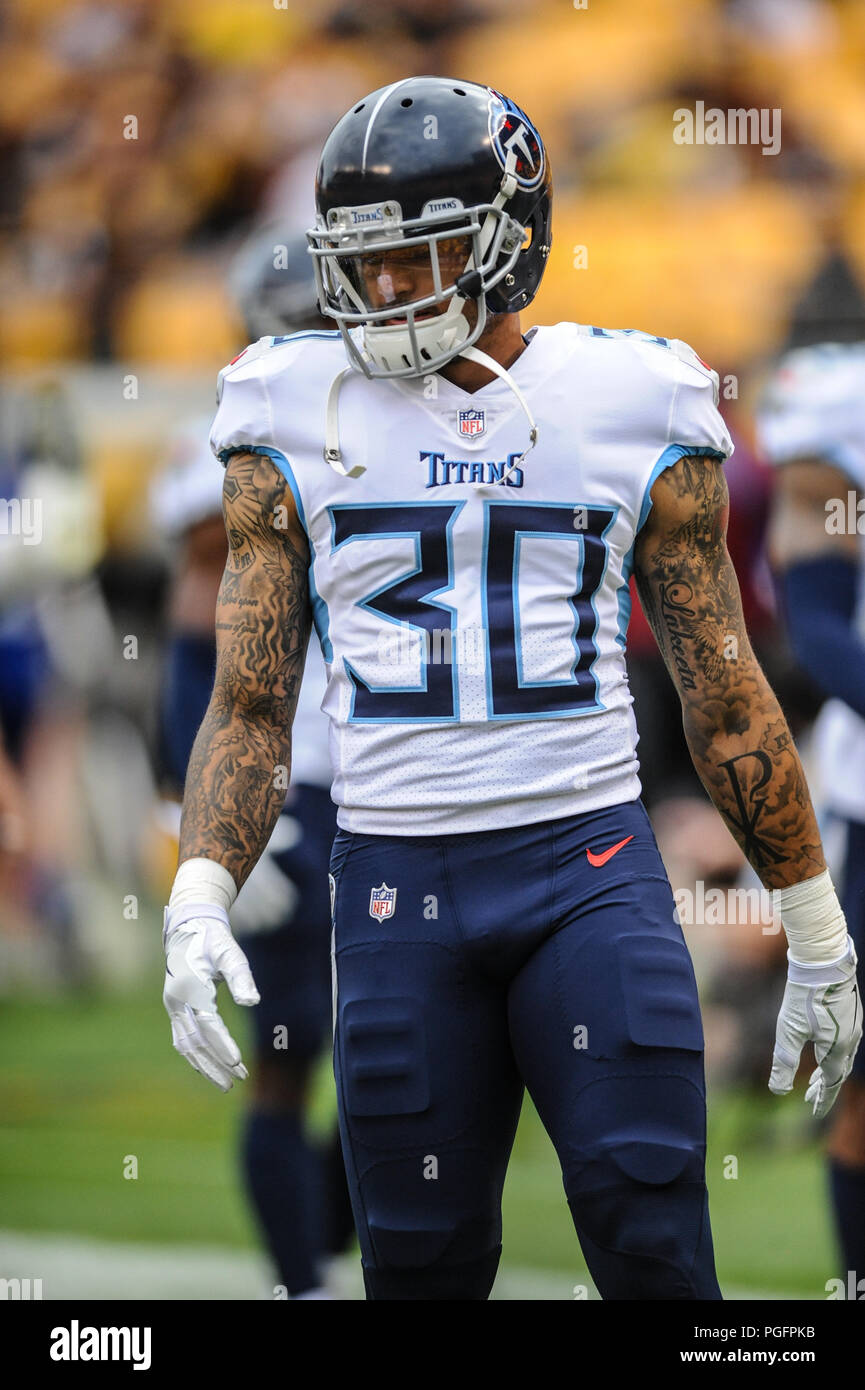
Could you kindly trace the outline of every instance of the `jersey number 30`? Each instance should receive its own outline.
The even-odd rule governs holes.
[[[608,561],[605,535],[615,517],[615,510],[562,503],[530,504],[487,502],[481,572],[482,636],[487,683],[487,713],[490,718],[535,718],[587,712],[598,707],[597,681],[591,670],[598,653],[596,642],[598,622],[594,601]],[[458,718],[458,664],[466,656],[454,609],[438,597],[452,588],[454,575],[452,527],[464,503],[395,504],[332,506],[332,555],[343,546],[366,539],[414,539],[416,567],[367,595],[358,606],[395,626],[398,634],[421,636],[421,684],[373,686],[346,659],[346,671],[355,688],[351,722],[451,721]],[[520,628],[520,552],[523,542],[532,538],[566,538],[580,547],[569,570],[575,577],[572,592],[562,591],[573,613],[573,660],[565,678],[529,680],[525,674]],[[380,657],[376,669],[388,666]]]

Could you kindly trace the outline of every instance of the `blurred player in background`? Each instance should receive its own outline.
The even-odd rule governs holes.
[[[793,652],[826,699],[814,726],[815,755],[822,786],[816,797],[830,844],[833,824],[840,831],[842,904],[858,954],[861,987],[865,952],[865,501],[865,305],[860,288],[843,258],[835,255],[826,262],[795,312],[788,347],[771,380],[758,418],[764,453],[778,469],[770,547]],[[830,1185],[838,1238],[848,1269],[865,1276],[865,1054],[860,1050],[832,1121],[828,1146]]]
[[[336,825],[331,786],[327,720],[320,709],[326,682],[324,664],[318,646],[310,646],[297,711],[297,736],[285,806],[268,844],[232,909],[231,923],[259,981],[261,1001],[253,1013],[255,1040],[251,1104],[245,1122],[242,1158],[246,1183],[267,1243],[289,1298],[326,1297],[321,1285],[321,1257],[341,1252],[350,1239],[352,1224],[338,1131],[323,1151],[305,1134],[305,1114],[313,1068],[331,1029],[328,862]],[[153,487],[153,510],[161,531],[177,543],[177,561],[170,593],[161,716],[161,740],[166,776],[180,798],[192,745],[210,699],[216,661],[215,604],[228,550],[222,508],[223,475],[208,445],[210,418],[192,419],[176,436],[168,466]],[[305,242],[281,239],[275,228],[256,233],[241,250],[230,282],[252,338],[321,325]],[[176,837],[180,819],[179,798],[170,812]]]
[[[7,387],[0,398],[0,928],[16,924],[48,949],[42,963],[55,978],[82,982],[91,971],[81,938],[74,886],[86,863],[69,830],[87,794],[79,779],[87,742],[86,712],[92,692],[73,653],[92,635],[93,604],[97,602],[92,574],[102,547],[100,505],[83,460],[68,389],[52,375]]]

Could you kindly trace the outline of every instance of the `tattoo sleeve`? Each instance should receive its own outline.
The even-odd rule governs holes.
[[[635,573],[641,602],[682,702],[684,730],[694,765],[710,797],[767,889],[780,888],[817,874],[825,868],[820,836],[803,772],[785,717],[752,651],[745,628],[738,585],[726,543],[729,498],[722,464],[710,458],[686,457],[659,476],[652,490],[653,508],[635,549]]]
[[[192,750],[186,781],[180,840],[180,861],[200,856],[222,863],[240,888],[266,845],[284,803],[290,764],[290,732],[303,671],[311,618],[308,591],[308,543],[300,525],[290,488],[269,458],[251,454],[235,454],[228,463],[222,496],[229,550],[216,608],[217,664],[213,694]]]

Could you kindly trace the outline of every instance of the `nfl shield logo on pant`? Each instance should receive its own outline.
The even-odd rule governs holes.
[[[384,880],[380,887],[371,889],[369,909],[369,915],[380,920],[394,916],[397,888],[388,888]]]

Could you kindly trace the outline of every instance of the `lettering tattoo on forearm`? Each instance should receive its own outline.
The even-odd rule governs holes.
[[[688,690],[696,688],[696,681],[689,668],[687,659],[685,642],[688,632],[687,622],[695,617],[695,611],[689,604],[693,596],[690,586],[673,581],[659,585],[659,602],[669,643],[670,656],[677,670],[681,684]]]
[[[683,725],[694,764],[711,798],[766,887],[780,887],[819,872],[825,867],[819,835],[801,765],[780,706],[752,651],[744,623],[737,579],[725,544],[729,499],[722,463],[708,458],[686,457],[662,474],[653,488],[654,509],[637,542],[635,570],[641,602],[683,703]]]
[[[276,518],[295,515],[290,489],[269,459],[250,454],[235,454],[227,466],[223,498],[229,550],[217,604],[217,666],[213,693],[192,751],[187,775],[181,832],[180,859],[202,856],[219,861],[241,886],[267,843],[285,800],[285,777],[276,775],[279,767],[289,768],[291,725],[303,671],[310,621],[308,590],[308,548],[299,525],[278,527]]]

